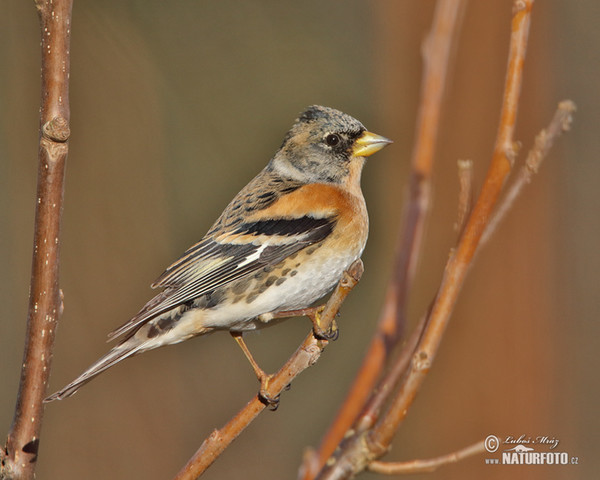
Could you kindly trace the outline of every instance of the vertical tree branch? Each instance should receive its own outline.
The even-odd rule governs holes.
[[[431,30],[423,43],[423,79],[411,166],[407,199],[404,204],[403,221],[399,232],[391,278],[388,284],[385,299],[377,329],[351,388],[335,419],[323,439],[318,451],[307,457],[301,477],[307,480],[313,478],[335,449],[362,409],[377,380],[403,334],[406,315],[406,306],[420,252],[422,234],[430,203],[430,186],[440,114],[453,41],[457,34],[466,2],[462,0],[442,0],[437,3]]]
[[[69,126],[69,99],[68,84],[70,64],[69,53],[72,0],[37,0],[35,4],[40,18],[42,59],[42,90],[40,116],[39,162],[31,282],[25,346],[19,389],[13,423],[9,432],[1,468],[1,478],[29,479],[34,477],[43,413],[43,400],[49,375],[57,320],[62,310],[62,304],[58,281],[59,263],[59,234],[63,200],[65,164],[68,150]]]

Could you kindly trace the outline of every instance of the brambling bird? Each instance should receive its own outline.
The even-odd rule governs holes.
[[[301,114],[285,137],[279,149],[266,167],[237,194],[202,240],[191,247],[151,285],[164,290],[153,298],[128,322],[109,334],[109,340],[122,336],[121,342],[63,389],[46,398],[47,402],[70,396],[97,375],[124,359],[161,346],[178,343],[193,337],[220,330],[228,330],[242,347],[263,386],[268,377],[256,364],[241,337],[242,332],[263,327],[275,318],[294,315],[294,311],[308,307],[332,290],[345,270],[361,256],[367,240],[368,220],[366,205],[360,186],[361,173],[366,159],[392,141],[370,132],[356,119],[332,108],[313,105]],[[319,330],[318,315],[312,315],[316,334],[328,335]]]

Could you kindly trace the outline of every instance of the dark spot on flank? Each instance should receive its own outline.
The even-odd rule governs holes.
[[[290,270],[291,269],[287,268],[285,269],[281,272],[282,276],[286,276],[290,271]]]
[[[240,301],[244,298],[243,295],[239,295],[234,298],[232,303],[234,304],[239,302]]]
[[[150,326],[147,333],[147,337],[149,338],[153,338],[157,336],[160,332],[159,328],[155,325],[150,325]]]
[[[253,293],[246,298],[246,303],[250,304],[251,303],[258,297],[258,293]]]
[[[271,275],[265,282],[265,287],[269,287],[270,286],[277,281],[277,277],[275,275]]]
[[[268,275],[268,271],[267,273],[264,268],[254,275],[255,280],[261,281]]]
[[[278,279],[275,283],[276,286],[278,286],[285,282],[287,279],[286,277],[282,277]]]
[[[306,249],[305,251],[307,255],[311,255],[313,253],[317,250],[319,246],[317,244],[316,246],[312,246]]]
[[[299,252],[296,252],[288,256],[288,259],[293,259],[297,257],[298,253]]]
[[[245,292],[248,288],[250,283],[250,279],[244,279],[238,281],[232,286],[231,291],[236,295],[240,295]]]
[[[292,275],[292,277],[296,275],[298,273],[297,270],[293,270],[290,274],[291,277]]]
[[[206,294],[207,299],[206,303],[205,308],[213,308],[220,304],[222,301],[224,297],[224,289],[221,288],[216,290],[209,294]]]
[[[173,319],[169,317],[170,318],[163,318],[159,319],[156,323],[157,327],[162,330],[166,330],[171,329],[174,323]]]

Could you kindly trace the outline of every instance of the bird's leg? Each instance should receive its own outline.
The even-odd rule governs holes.
[[[296,310],[289,310],[264,314],[258,318],[262,321],[267,322],[272,319],[299,316],[307,316],[311,321],[313,325],[313,332],[315,337],[322,340],[335,341],[339,335],[339,331],[337,327],[337,324],[334,319],[328,330],[322,328],[320,316],[326,305],[315,306]]]
[[[242,350],[252,367],[261,385],[258,395],[260,400],[264,403],[268,405],[271,410],[276,410],[279,404],[279,395],[272,397],[267,391],[267,389],[269,382],[273,376],[266,373],[260,368],[243,339],[241,332],[229,332]]]

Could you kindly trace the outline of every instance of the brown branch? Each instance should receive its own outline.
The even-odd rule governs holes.
[[[457,33],[465,2],[461,0],[443,0],[437,4],[432,28],[423,45],[424,70],[414,148],[411,161],[408,198],[405,204],[402,225],[398,237],[392,277],[388,285],[385,302],[376,331],[353,384],[334,421],[325,435],[317,452],[310,456],[310,462],[305,463],[302,479],[311,479],[324,464],[356,419],[384,367],[388,362],[404,331],[407,299],[412,283],[421,245],[421,238],[430,203],[430,183],[442,101],[453,40]]]
[[[34,477],[43,413],[43,400],[49,375],[57,319],[63,311],[58,281],[60,220],[62,211],[65,165],[68,151],[69,125],[69,96],[68,83],[70,67],[69,47],[72,0],[37,0],[36,5],[40,19],[42,42],[42,96],[40,118],[39,164],[32,268],[26,337],[19,389],[13,423],[9,431],[0,472],[1,478],[29,479]]]
[[[354,425],[354,429],[358,432],[363,432],[372,428],[377,421],[385,404],[388,400],[394,389],[405,374],[409,366],[413,355],[422,337],[428,316],[424,315],[421,319],[397,357],[393,362],[383,378],[378,383],[376,389],[369,398],[359,417]]]
[[[200,476],[247,426],[265,409],[265,405],[257,396],[250,400],[221,430],[215,430],[203,443],[195,454],[176,476],[174,480],[192,480]],[[270,379],[266,391],[269,397],[276,398],[296,376],[317,361],[328,342],[324,340],[315,339],[312,331],[296,351],[279,371]],[[362,261],[357,260],[344,274],[326,305],[321,315],[321,325],[324,331],[332,325],[333,321],[346,297],[359,281],[363,271]]]
[[[455,225],[455,230],[458,232],[462,232],[465,223],[471,210],[473,195],[473,162],[470,160],[458,160],[457,164],[458,168],[459,188],[457,221]]]
[[[559,103],[558,107],[550,123],[547,128],[542,130],[536,137],[533,148],[529,152],[524,165],[521,168],[517,176],[508,189],[501,203],[492,217],[481,239],[480,246],[482,246],[486,243],[513,205],[525,186],[530,183],[533,177],[538,171],[544,159],[548,153],[554,142],[562,133],[569,130],[572,122],[572,115],[576,109],[575,105],[571,100],[566,100]]]
[[[386,462],[374,461],[369,464],[368,470],[377,473],[391,475],[432,472],[443,466],[455,463],[467,458],[485,452],[484,440],[474,444],[452,453],[434,458],[423,460],[415,460],[404,462]]]
[[[504,96],[499,128],[493,156],[483,187],[458,244],[447,264],[441,285],[431,310],[423,336],[412,358],[411,365],[400,388],[396,393],[388,410],[380,417],[372,430],[348,436],[317,478],[322,480],[348,478],[363,470],[374,460],[386,453],[397,429],[404,419],[432,364],[480,239],[511,167],[514,156],[514,145],[513,138],[530,22],[530,17],[533,0],[517,0],[514,4],[509,58]]]

